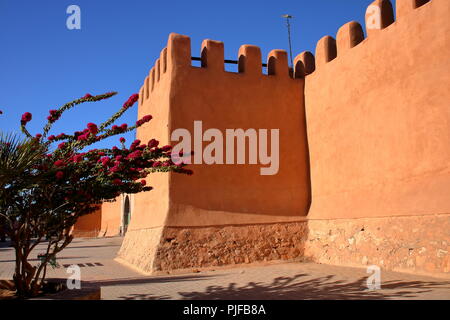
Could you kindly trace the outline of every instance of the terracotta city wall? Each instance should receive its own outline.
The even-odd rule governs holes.
[[[450,1],[443,0],[423,1],[399,0],[397,4],[396,22],[390,1],[376,1],[368,8],[366,16],[366,40],[360,23],[350,22],[339,29],[335,39],[329,36],[322,38],[317,45],[315,59],[315,71],[306,77],[305,97],[311,165],[312,203],[308,216],[308,240],[306,244],[306,254],[318,262],[343,265],[373,265],[395,270],[438,275],[450,277],[450,97],[449,83],[450,57],[449,23]],[[379,13],[380,28],[374,28],[374,15]]]
[[[99,235],[102,222],[102,213],[104,205],[102,203],[102,206],[92,213],[81,217],[77,221],[77,222],[73,227],[71,233],[74,237],[81,238],[87,238],[98,237]]]
[[[223,42],[205,40],[200,49],[201,67],[192,66],[190,38],[173,33],[140,90],[138,118],[151,113],[154,118],[150,124],[137,130],[137,138],[144,142],[156,137],[162,144],[177,144],[171,135],[176,129],[185,128],[194,138],[213,128],[225,134],[227,129],[279,129],[279,165],[275,175],[261,175],[261,169],[270,167],[259,162],[249,164],[250,156],[246,156],[246,164],[221,164],[218,156],[215,164],[190,164],[195,175],[152,174],[150,184],[155,187],[154,191],[133,196],[132,220],[117,259],[148,272],[282,259],[308,258],[321,263],[356,266],[377,265],[383,268],[450,278],[450,95],[449,84],[450,24],[448,17],[450,0],[397,0],[395,20],[392,3],[387,0],[377,0],[368,7],[365,20],[366,37],[361,25],[354,21],[343,25],[334,37],[326,36],[318,41],[315,53],[303,52],[295,58],[293,71],[289,71],[286,52],[274,49],[267,57],[267,74],[263,74],[261,53],[258,47],[244,44],[238,51],[238,72],[225,72]],[[110,221],[120,219],[121,199],[114,209],[103,208],[102,213],[113,211]],[[206,148],[213,139],[207,136],[201,146]],[[199,148],[191,159],[203,154]],[[193,124],[201,120],[201,128]]]
[[[303,254],[303,243],[306,236],[305,219],[310,203],[309,161],[306,138],[305,116],[303,95],[304,79],[290,78],[286,51],[273,50],[267,58],[268,74],[263,75],[260,48],[244,44],[240,49],[238,55],[239,62],[238,73],[224,71],[224,47],[222,42],[205,40],[201,46],[202,67],[192,67],[190,40],[187,36],[171,34],[167,46],[145,80],[141,92],[139,115],[152,114],[154,119],[150,125],[138,130],[138,139],[145,142],[154,137],[164,144],[169,143],[172,132],[182,127],[198,137],[211,128],[225,134],[227,129],[279,129],[279,171],[272,175],[261,175],[261,169],[268,166],[263,164],[237,164],[237,138],[234,144],[235,164],[192,164],[193,176],[174,174],[156,174],[151,183],[156,188],[151,193],[134,195],[135,209],[132,221],[119,254],[120,258],[146,271],[208,265],[218,265],[267,259],[294,258]],[[202,156],[202,150],[211,142],[203,142],[202,147],[193,157]],[[194,121],[201,121],[202,130],[194,128]],[[216,163],[224,162],[225,153]],[[230,144],[224,139],[223,143],[229,148]],[[246,163],[251,161],[247,152]]]
[[[116,236],[122,234],[123,222],[124,200],[127,195],[121,195],[113,202],[104,202],[100,208],[91,214],[80,217],[72,230],[73,237],[81,238],[104,237]],[[131,211],[132,213],[134,208],[133,198],[129,196],[131,207]]]

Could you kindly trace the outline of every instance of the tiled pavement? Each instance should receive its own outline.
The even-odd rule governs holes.
[[[85,284],[102,286],[102,299],[450,299],[450,281],[427,277],[385,271],[381,273],[381,290],[371,291],[366,290],[367,273],[365,269],[332,266],[310,263],[271,263],[264,265],[253,265],[223,268],[199,272],[153,276],[145,276],[113,260],[123,238],[116,238],[90,239],[77,239],[59,255],[58,262],[62,267],[50,271],[48,276],[58,278],[67,277],[64,265],[79,264],[81,267],[82,279]],[[11,279],[14,265],[12,249],[0,243],[0,279]],[[33,258],[44,249],[40,247],[34,254]]]

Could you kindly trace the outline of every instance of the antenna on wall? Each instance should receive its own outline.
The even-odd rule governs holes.
[[[288,32],[288,37],[289,47],[290,57],[291,67],[293,68],[292,48],[291,37],[291,30],[290,19],[291,19],[294,17],[288,14],[286,14],[281,16],[286,19],[286,23]]]

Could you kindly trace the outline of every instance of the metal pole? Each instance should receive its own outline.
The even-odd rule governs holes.
[[[288,31],[288,38],[289,46],[290,58],[291,66],[293,69],[293,62],[292,51],[291,34],[291,28],[289,19],[293,18],[293,16],[286,14],[282,16],[282,17],[286,18],[286,22]]]

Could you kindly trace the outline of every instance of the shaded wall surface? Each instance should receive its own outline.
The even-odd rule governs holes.
[[[115,202],[111,202],[103,203],[102,208],[102,214],[101,229],[98,236],[115,236],[120,234],[122,223],[122,217],[123,213],[122,206],[122,196],[115,200]]]
[[[102,214],[103,208],[99,207],[97,210],[90,214],[80,217],[77,222],[74,226],[72,230],[72,235],[75,237],[97,237],[100,231],[102,222]]]
[[[73,235],[76,237],[107,237],[120,235],[123,227],[124,201],[126,195],[121,195],[113,202],[104,202],[99,209],[92,213],[79,218],[73,229]],[[131,214],[133,207],[133,202],[131,202]]]

